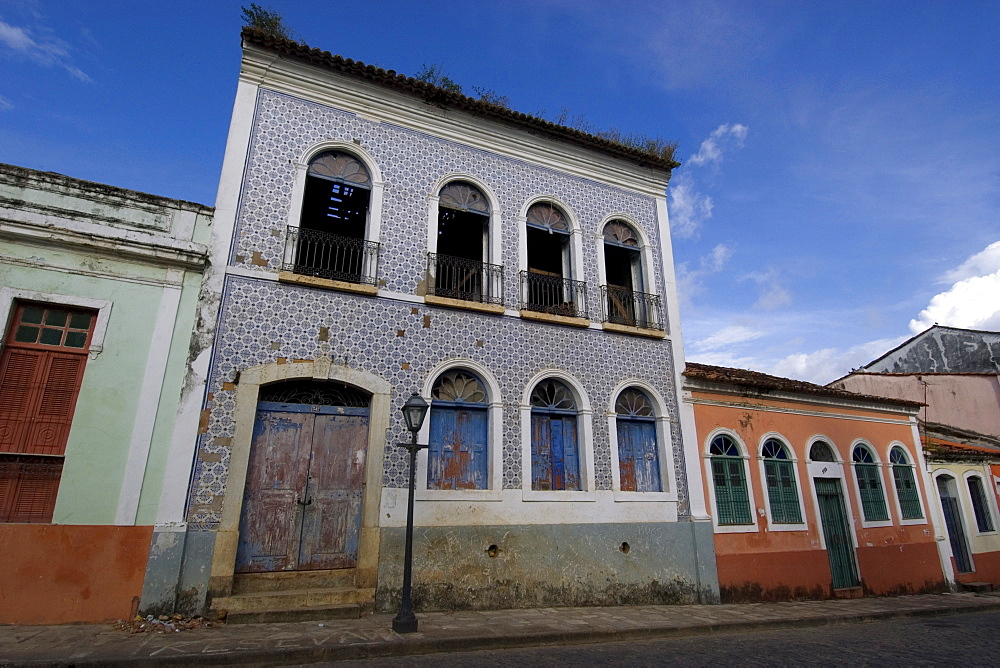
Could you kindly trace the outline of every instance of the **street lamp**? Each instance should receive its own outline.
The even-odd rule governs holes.
[[[398,633],[411,633],[417,631],[418,621],[412,610],[411,589],[415,472],[416,455],[418,450],[427,446],[417,444],[417,435],[424,421],[429,405],[419,394],[414,393],[401,408],[407,428],[411,433],[411,442],[407,444],[396,444],[409,450],[409,484],[402,592],[402,598],[400,610],[392,622],[392,630]]]

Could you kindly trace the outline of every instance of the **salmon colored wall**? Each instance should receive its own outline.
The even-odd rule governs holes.
[[[0,524],[0,557],[3,563],[0,569],[0,624],[48,624],[108,621],[129,616],[133,598],[140,595],[152,536],[152,526],[115,526]]]
[[[995,551],[972,554],[972,560],[975,571],[970,573],[958,573],[953,561],[953,568],[956,572],[956,580],[959,582],[990,582],[996,586],[1000,586],[1000,552]]]
[[[944,583],[931,523],[901,526],[890,470],[881,466],[883,488],[892,526],[863,528],[851,462],[851,448],[856,439],[863,439],[873,446],[881,463],[887,462],[890,444],[901,443],[907,451],[924,501],[924,513],[927,518],[927,496],[915,451],[912,425],[870,421],[863,418],[901,420],[900,414],[799,402],[780,401],[754,397],[756,405],[724,406],[695,403],[694,408],[700,451],[705,454],[709,436],[719,427],[736,434],[750,456],[749,467],[752,510],[759,530],[740,533],[716,533],[715,540],[720,587],[747,592],[759,584],[762,598],[781,598],[780,593],[798,590],[830,594],[831,574],[826,551],[821,546],[821,531],[808,471],[807,446],[815,437],[821,437],[833,446],[844,465],[843,495],[858,545],[856,556],[863,584],[871,593],[898,593],[938,588]],[[796,461],[796,481],[801,491],[807,529],[799,531],[771,531],[765,511],[767,500],[758,458],[762,438],[771,433],[779,435],[793,450]],[[740,398],[697,390],[692,396],[733,403]],[[702,460],[702,477],[706,496],[713,499],[714,491]],[[762,406],[809,411],[809,415],[758,409]]]

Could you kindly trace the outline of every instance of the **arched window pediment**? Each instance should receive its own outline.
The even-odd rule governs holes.
[[[810,447],[810,459],[815,462],[837,462],[830,445],[824,441],[817,441]]]
[[[620,415],[635,417],[646,417],[650,418],[655,417],[652,405],[647,395],[640,390],[633,388],[627,388],[619,394],[618,398],[615,405],[615,412]]]
[[[462,370],[451,370],[441,375],[435,383],[432,392],[432,400],[477,404],[487,404],[487,394],[483,383],[472,373]]]
[[[789,460],[790,458],[788,451],[784,444],[780,441],[773,438],[769,438],[764,443],[762,447],[762,457],[768,459]]]
[[[633,248],[638,248],[640,245],[639,239],[635,231],[631,226],[624,222],[619,220],[612,220],[605,225],[603,235],[605,243]]]
[[[349,154],[337,151],[327,151],[316,156],[309,162],[308,175],[336,181],[342,181],[358,187],[371,188],[371,177],[366,167],[356,158]]]
[[[546,379],[537,384],[531,393],[530,402],[532,407],[553,410],[576,410],[576,404],[575,397],[566,385],[556,380]]]
[[[555,205],[547,202],[538,202],[529,207],[526,216],[526,221],[527,225],[553,232],[568,234],[570,230],[569,220],[563,211]]]
[[[443,187],[439,194],[439,206],[466,212],[476,213],[489,216],[491,210],[488,199],[479,189],[464,182],[451,182]]]

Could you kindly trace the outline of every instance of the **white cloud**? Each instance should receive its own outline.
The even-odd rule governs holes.
[[[773,268],[765,272],[757,272],[749,274],[744,278],[751,280],[757,284],[759,292],[758,300],[753,307],[765,310],[772,310],[791,303],[792,299],[790,292],[780,283],[780,273]]]
[[[907,337],[893,338],[876,340],[857,345],[845,350],[834,348],[827,348],[808,353],[798,353],[789,355],[761,369],[766,373],[821,384],[826,384],[869,362],[903,342]]]
[[[0,95],[0,111],[10,110],[14,108],[14,105],[6,98]]]
[[[693,343],[692,348],[699,353],[711,351],[716,351],[720,348],[757,339],[765,336],[765,332],[755,330],[745,326],[737,325],[733,325],[722,329],[705,339]]]
[[[944,281],[953,283],[949,289],[932,297],[928,305],[909,325],[911,332],[918,333],[935,324],[963,328],[1000,331],[1000,242],[996,242],[971,257],[960,266],[944,275]]]
[[[748,126],[739,123],[730,125],[724,123],[714,130],[709,137],[702,142],[698,152],[689,158],[689,163],[700,166],[709,163],[719,164],[723,158],[723,146],[731,141],[737,147],[742,147],[748,132]]]
[[[73,76],[83,81],[90,81],[90,77],[72,63],[70,52],[70,46],[62,40],[52,37],[35,37],[31,30],[8,24],[0,19],[0,46],[4,46],[42,66],[60,66]]]
[[[682,302],[690,303],[693,296],[705,290],[702,282],[705,277],[723,270],[734,252],[732,248],[723,244],[718,244],[706,255],[699,258],[698,268],[690,269],[687,263],[680,263],[676,269],[679,296]]]
[[[686,171],[676,177],[670,187],[670,193],[671,203],[670,210],[671,232],[674,237],[683,238],[690,238],[712,215],[712,199],[695,191],[693,180]]]

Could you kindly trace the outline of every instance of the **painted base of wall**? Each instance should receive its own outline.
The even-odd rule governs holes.
[[[706,522],[682,522],[674,523],[537,525],[466,527],[417,527],[414,532],[413,573],[413,599],[416,610],[494,609],[563,606],[718,603],[718,591],[711,524]],[[375,609],[385,612],[395,611],[399,606],[405,535],[405,528],[381,529],[380,562]]]
[[[758,553],[746,552],[738,554],[716,554],[721,599],[722,603],[734,603],[768,601],[780,601],[827,598],[832,594],[830,584],[832,577],[826,550],[805,550]]]
[[[156,615],[178,613],[188,615],[205,614],[212,557],[215,544],[216,532],[196,531],[157,530],[153,534],[149,551],[149,558],[141,595],[140,612],[144,615],[151,614]]]
[[[1000,552],[992,552],[974,553],[972,556],[973,565],[976,570],[970,573],[956,573],[956,581],[961,583],[964,582],[987,582],[992,583],[996,587],[1000,586]],[[954,559],[953,564],[954,569]]]
[[[0,554],[3,558],[3,567],[0,571],[0,624],[52,624],[82,622],[102,622],[128,617],[142,587],[153,527],[149,526],[107,526],[0,524]]]
[[[946,589],[936,544],[931,542],[926,543],[892,544],[882,546],[860,547],[856,551],[863,585],[866,595],[884,596],[889,595],[903,595],[940,592]]]

